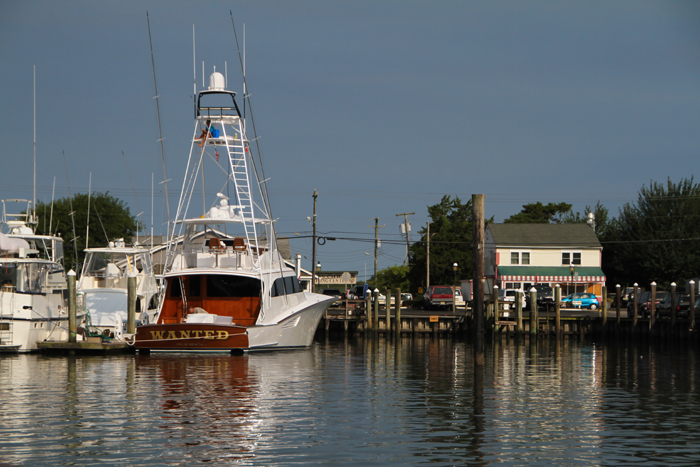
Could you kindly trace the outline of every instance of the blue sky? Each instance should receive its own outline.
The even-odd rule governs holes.
[[[155,180],[155,233],[165,232],[163,178],[146,15],[149,11],[160,102],[171,210],[174,214],[192,133],[192,26],[196,28],[197,77],[201,89],[201,61],[207,70],[228,68],[229,89],[241,91],[240,69],[228,10],[232,11],[240,37],[245,23],[247,76],[273,209],[279,235],[310,235],[314,188],[318,191],[318,231],[324,235],[365,239],[374,238],[373,218],[380,218],[380,268],[402,263],[406,249],[400,241],[398,213],[411,212],[414,235],[427,221],[427,208],[446,194],[466,200],[474,193],[485,193],[487,215],[501,221],[531,202],[570,202],[578,212],[600,200],[615,215],[622,203],[634,201],[643,184],[695,175],[700,143],[700,2],[638,1],[256,1],[30,1],[0,1],[0,132],[3,142],[0,198],[32,197],[33,69],[36,65],[37,199],[49,203],[55,177],[56,197],[87,191],[90,172],[94,191],[107,192],[128,202],[133,214],[142,211],[150,227],[152,173]],[[317,255],[325,270],[373,271],[372,242],[340,240],[317,247]],[[311,266],[311,239],[292,240],[292,251],[304,254],[304,267]]]

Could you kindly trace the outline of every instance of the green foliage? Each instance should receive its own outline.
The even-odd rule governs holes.
[[[440,203],[427,207],[430,220],[430,284],[435,285],[441,284],[452,285],[454,281],[453,263],[458,263],[457,280],[471,276],[473,269],[473,225],[472,221],[473,213],[471,199],[466,203],[462,203],[458,197],[452,198],[446,195],[442,199]],[[411,286],[411,292],[416,294],[418,287],[426,287],[427,273],[427,227],[420,230],[421,241],[413,244],[410,249],[409,258],[409,278]]]
[[[66,197],[53,202],[53,214],[51,204],[37,203],[36,212],[38,223],[37,234],[57,234],[63,237],[64,241],[65,265],[66,270],[73,269],[80,273],[78,269],[82,264],[88,231],[88,194],[76,194],[72,198]],[[111,241],[123,237],[128,243],[133,235],[137,232],[138,224],[134,216],[132,216],[125,202],[109,195],[108,193],[91,193],[89,202],[90,206],[89,223],[89,246],[106,246]],[[70,212],[75,213],[72,221]]]
[[[544,205],[540,202],[523,205],[522,211],[504,220],[504,223],[560,223],[565,215],[571,211],[572,205],[564,202],[558,204],[550,203]]]
[[[410,287],[410,283],[408,278],[409,268],[407,265],[395,265],[377,272],[377,276],[372,278],[373,283],[382,293],[389,287],[394,294],[396,288],[400,287],[402,291],[408,291]]]
[[[615,219],[611,219],[609,216],[609,210],[598,201],[596,205],[592,208],[588,205],[585,206],[583,215],[579,212],[575,213],[571,210],[561,217],[561,223],[587,223],[587,213],[593,213],[595,222],[595,231],[599,238],[606,237],[615,227]]]
[[[673,183],[669,178],[666,184],[651,181],[649,187],[643,186],[639,193],[636,203],[626,203],[620,210],[619,217],[612,225],[605,238],[601,238],[611,260],[608,264],[604,264],[606,274],[612,274],[617,283],[630,285],[635,282],[646,287],[653,281],[658,282],[660,289],[668,290],[670,282],[676,282],[682,290],[686,280],[700,275],[700,244],[697,225],[700,218],[700,186],[692,178]]]

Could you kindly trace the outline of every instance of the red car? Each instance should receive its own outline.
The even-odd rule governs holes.
[[[437,286],[431,286],[427,288],[423,296],[424,307],[427,309],[433,309],[443,307],[447,308],[452,306],[453,300],[453,288],[450,286],[439,285]]]

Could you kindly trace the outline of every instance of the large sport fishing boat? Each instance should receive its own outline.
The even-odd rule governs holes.
[[[36,219],[32,207],[31,201],[18,199],[2,200],[2,223],[4,232],[0,232],[0,352],[28,352],[37,350],[37,341],[64,341],[68,339],[68,297],[66,276],[63,266],[63,241],[60,237],[35,234]],[[12,213],[8,212],[8,206],[18,211],[26,203],[22,212]]]
[[[225,76],[215,71],[210,77],[209,88],[196,94],[194,134],[176,216],[168,243],[163,279],[165,288],[156,323],[138,326],[134,344],[139,351],[216,351],[285,349],[310,346],[322,314],[336,298],[303,291],[294,270],[287,266],[280,255],[260,167],[256,167],[234,92],[225,90]],[[187,216],[194,193],[203,193],[202,213]],[[201,184],[215,180],[215,174],[220,174],[217,190],[205,196],[206,190]]]

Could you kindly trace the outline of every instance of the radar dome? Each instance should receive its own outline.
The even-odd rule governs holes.
[[[225,80],[224,75],[218,72],[215,72],[210,75],[209,90],[225,90]]]

